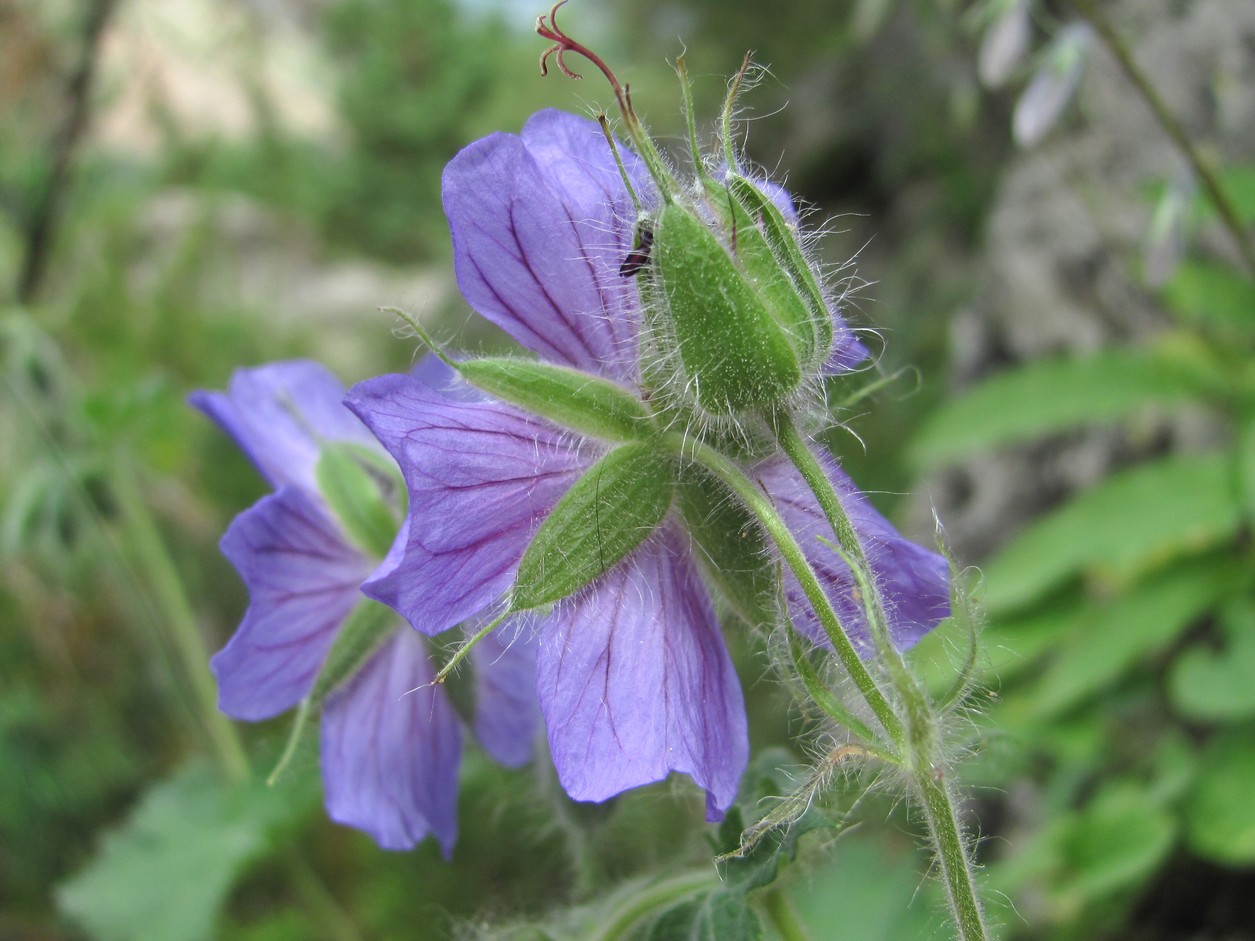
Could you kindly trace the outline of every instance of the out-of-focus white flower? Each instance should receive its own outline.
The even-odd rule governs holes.
[[[978,53],[978,75],[982,84],[991,89],[999,87],[1009,79],[1028,51],[1031,34],[1030,0],[992,0],[986,13],[989,18],[986,26]]]
[[[1164,189],[1155,207],[1147,233],[1143,251],[1144,278],[1149,286],[1158,287],[1164,285],[1172,276],[1183,255],[1187,239],[1190,210],[1197,192],[1197,184],[1191,172],[1182,170]]]
[[[1013,118],[1013,137],[1022,146],[1029,147],[1038,143],[1055,124],[1072,97],[1081,77],[1093,40],[1093,32],[1087,24],[1075,21],[1060,30],[1016,105]]]

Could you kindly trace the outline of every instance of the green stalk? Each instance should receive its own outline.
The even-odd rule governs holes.
[[[953,794],[941,772],[926,766],[916,766],[915,783],[920,804],[924,811],[936,862],[941,871],[941,878],[961,941],[985,941],[988,937],[973,877],[973,865],[958,821]]]
[[[813,492],[837,538],[839,547],[861,592],[863,608],[880,657],[884,661],[907,719],[906,750],[918,801],[924,812],[934,852],[961,941],[984,941],[987,936],[972,874],[973,868],[956,813],[952,793],[945,780],[937,732],[938,725],[931,702],[892,641],[879,592],[856,533],[824,469],[788,414],[780,409],[770,420],[780,445]]]
[[[684,874],[653,885],[635,894],[622,906],[615,910],[608,923],[596,934],[592,936],[591,941],[618,941],[628,937],[643,917],[669,904],[707,889],[718,883],[715,873],[703,872],[697,875]]]
[[[1163,130],[1188,163],[1201,183],[1223,224],[1229,232],[1250,274],[1255,277],[1255,247],[1249,234],[1242,224],[1237,212],[1221,187],[1214,171],[1203,158],[1179,122],[1134,60],[1128,48],[1111,23],[1092,0],[1072,0],[1072,4],[1084,19],[1092,26],[1116,60],[1125,75],[1148,106]]]
[[[758,519],[779,550],[784,561],[793,573],[817,616],[836,654],[870,709],[893,742],[901,749],[905,733],[903,723],[886,698],[841,625],[838,617],[800,546],[772,503],[735,463],[704,443],[677,433],[663,435],[663,442],[677,454],[694,461],[726,484]]]
[[[192,694],[197,713],[209,739],[215,761],[226,779],[239,782],[249,775],[248,761],[234,728],[218,709],[216,689],[207,667],[207,651],[181,580],[153,518],[135,483],[135,471],[125,459],[114,459],[110,482],[124,521],[127,553],[134,558],[134,572],[144,572],[143,580],[136,579],[137,592],[150,608],[152,619],[171,646],[181,674]]]

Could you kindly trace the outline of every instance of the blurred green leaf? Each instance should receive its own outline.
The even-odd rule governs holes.
[[[1114,420],[1151,405],[1187,401],[1201,390],[1199,372],[1190,360],[1193,352],[1187,347],[1174,349],[1165,345],[1154,349],[1113,349],[1082,358],[1036,362],[988,380],[933,413],[912,445],[910,455],[917,467],[925,467],[968,456],[973,452],[1026,440],[1063,429]]]
[[[759,941],[763,936],[761,923],[756,913],[749,908],[744,893],[736,890],[717,889],[711,892],[686,901],[666,911],[653,926],[648,936],[648,941]]]
[[[1102,790],[1081,813],[1072,818],[1062,834],[1060,860],[1065,872],[1061,883],[1063,894],[1073,896],[1073,903],[1082,906],[1106,895],[1135,886],[1161,863],[1175,843],[1176,827],[1174,818],[1152,794],[1134,783],[1116,782]]]
[[[58,905],[100,941],[200,941],[211,936],[215,918],[236,875],[250,861],[267,850],[278,825],[306,808],[306,800],[294,800],[291,791],[251,782],[235,786],[224,783],[206,764],[190,764],[149,790],[126,824],[105,837],[99,855],[84,870],[57,888]]]
[[[799,917],[810,927],[814,941],[836,937],[844,941],[913,941],[937,937],[938,885],[920,878],[927,861],[910,845],[894,847],[880,835],[855,830],[844,835],[832,849],[826,863],[808,872],[805,879],[791,881],[787,890]]]
[[[1220,263],[1193,260],[1180,263],[1170,282],[1164,287],[1163,298],[1169,307],[1185,325],[1249,341],[1255,337],[1255,284],[1235,268]]]
[[[1193,790],[1187,799],[1185,810],[1187,839],[1192,849],[1203,856],[1223,864],[1248,866],[1255,862],[1255,802],[1251,798],[1255,791],[1255,732],[1248,728],[1220,733],[1209,742],[1200,759],[1200,766]]]
[[[1073,596],[1056,603],[1038,606],[1011,617],[999,619],[980,628],[977,636],[978,648],[975,679],[989,678],[1003,683],[1033,665],[1065,635],[1075,621],[1080,601]],[[967,654],[970,625],[960,618],[948,619],[924,637],[906,656],[931,693],[937,695],[952,684],[958,668]]]
[[[1255,164],[1247,164],[1222,168],[1219,174],[1221,188],[1236,210],[1242,222],[1248,223],[1255,222]]]
[[[1050,715],[1064,710],[1111,684],[1139,660],[1167,647],[1200,615],[1224,597],[1245,585],[1250,580],[1241,564],[1207,559],[1179,566],[1131,588],[1128,594],[1114,601],[1086,608],[1078,615],[1062,643],[1057,658],[1051,663],[1029,695],[1036,715]]]
[[[1241,522],[1240,505],[1233,485],[1231,456],[1225,454],[1172,456],[1111,475],[1051,514],[1033,523],[985,567],[985,603],[990,614],[1002,613],[1028,603],[1071,575],[1083,572],[1112,583],[1126,583],[1143,571],[1167,562],[1181,553],[1200,551],[1229,537]]]
[[[1255,715],[1255,608],[1247,600],[1222,612],[1220,620],[1227,642],[1222,650],[1212,651],[1200,646],[1191,647],[1177,659],[1169,676],[1169,690],[1174,706],[1187,718],[1207,722],[1239,719]]]

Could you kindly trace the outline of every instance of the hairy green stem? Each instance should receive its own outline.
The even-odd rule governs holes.
[[[749,479],[735,463],[716,450],[698,440],[671,432],[662,439],[676,453],[697,463],[728,486],[757,518],[779,550],[785,563],[793,573],[816,614],[836,654],[873,714],[899,750],[904,743],[904,725],[852,644],[823,588],[797,541],[772,503],[755,482]]]
[[[988,936],[973,876],[973,867],[967,842],[964,838],[956,810],[954,796],[944,777],[932,768],[920,766],[915,769],[917,796],[926,818],[935,858],[961,941],[985,941]]]
[[[1250,274],[1255,277],[1255,247],[1237,212],[1221,187],[1214,171],[1203,158],[1179,122],[1134,60],[1130,51],[1112,24],[1092,0],[1071,0],[1072,4],[1086,21],[1092,26],[1116,60],[1127,78],[1152,111],[1157,121],[1175,146],[1190,165],[1235,243]]]
[[[983,941],[987,936],[973,878],[973,867],[954,805],[953,795],[946,783],[937,732],[938,722],[927,694],[892,643],[882,601],[860,541],[823,466],[788,414],[779,409],[770,419],[780,445],[813,492],[837,538],[839,548],[861,592],[861,601],[868,624],[907,720],[906,749],[918,801],[923,809],[935,856],[961,941]]]

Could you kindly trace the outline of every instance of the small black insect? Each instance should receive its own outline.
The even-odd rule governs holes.
[[[622,277],[632,277],[648,266],[650,262],[650,252],[653,242],[653,229],[643,225],[638,228],[636,244],[620,266],[619,273]]]

